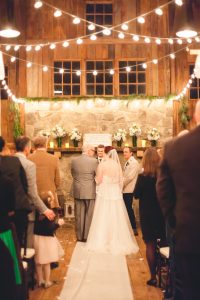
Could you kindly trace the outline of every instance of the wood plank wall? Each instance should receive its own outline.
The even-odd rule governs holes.
[[[55,50],[51,50],[47,47],[43,47],[39,52],[34,51],[28,52],[21,48],[18,53],[19,58],[32,61],[38,64],[53,66],[54,60],[65,59],[97,60],[112,59],[116,61],[120,59],[143,59],[147,61],[164,56],[171,52],[179,49],[183,47],[182,45],[175,45],[169,46],[168,44],[158,45],[154,43],[150,44],[146,44],[141,41],[137,43],[128,39],[119,42],[114,33],[112,37],[99,39],[95,42],[85,41],[83,45],[78,46],[74,43],[67,48],[58,45]],[[85,34],[85,28],[83,22],[79,25],[72,24],[72,19],[67,16],[63,16],[57,19],[53,17],[53,10],[45,6],[38,10],[34,9],[34,0],[24,0],[26,1],[15,0],[15,7],[17,23],[22,33],[18,42],[29,44],[37,42],[49,42],[73,38]],[[159,65],[152,65],[147,68],[147,95],[162,96],[179,93],[187,81],[189,76],[188,67],[188,62],[194,62],[195,57],[191,57],[186,51],[182,51],[174,61],[168,58],[160,60]],[[17,96],[26,97],[53,97],[53,71],[47,72],[42,72],[42,68],[34,65],[27,70],[25,62],[10,63],[10,58],[5,56],[5,60],[9,68],[9,84]],[[159,17],[154,14],[148,16],[144,25],[141,25],[135,22],[130,22],[129,32],[150,36],[159,36],[168,37],[172,31],[173,15],[174,8],[172,4],[169,8],[165,8],[163,17]],[[157,7],[159,1],[155,0],[112,0],[114,13],[114,23],[118,24]],[[48,0],[48,2],[64,10],[81,17],[85,18],[85,3],[95,1],[77,0]],[[3,101],[2,106],[2,118],[3,132],[10,141],[11,133],[8,134],[10,126],[7,115],[8,104]],[[174,104],[175,113],[174,116],[174,135],[178,130],[178,117],[177,119],[178,104]],[[0,12],[3,5],[3,0],[0,2]],[[159,4],[166,3],[166,0],[160,0]],[[117,82],[113,82],[117,93]],[[102,0],[96,2],[110,2],[107,0]],[[10,54],[16,55],[15,51],[11,51]],[[1,43],[6,41],[0,38]]]

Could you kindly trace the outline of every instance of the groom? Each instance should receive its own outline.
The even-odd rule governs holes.
[[[95,198],[96,196],[96,186],[95,179],[96,171],[98,164],[97,160],[93,157],[95,152],[95,148],[90,145],[85,145],[82,149],[82,155],[78,157],[73,159],[71,165],[71,172],[73,179],[72,188],[71,192],[75,200],[75,225],[77,240],[79,241],[86,242],[88,234],[93,214]]]

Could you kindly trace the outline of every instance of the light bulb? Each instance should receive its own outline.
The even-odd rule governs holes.
[[[145,19],[141,16],[137,18],[138,23],[143,24],[145,23]]]
[[[195,79],[195,75],[193,74],[192,73],[191,78]]]
[[[83,43],[83,40],[80,38],[78,38],[76,42],[77,42],[78,46],[79,45]]]
[[[68,41],[64,41],[66,42],[63,42],[62,46],[63,44],[63,48],[64,46],[65,48],[69,46],[69,42]]]
[[[105,28],[102,32],[103,32],[103,34],[107,36],[111,35],[111,30],[109,28]]]
[[[155,8],[155,13],[160,16],[163,15],[163,10],[161,8],[157,8],[156,10]]]
[[[60,17],[62,15],[62,11],[58,9],[54,12],[54,17]]]
[[[36,9],[41,8],[43,4],[41,0],[36,0],[34,6]]]
[[[11,59],[11,62],[13,62],[17,59],[15,57],[11,57],[10,61]]]
[[[8,51],[12,48],[11,47],[10,45],[6,45],[5,50]]]
[[[59,69],[59,73],[62,73],[60,74],[64,73],[64,69],[60,68],[62,69]]]
[[[48,67],[46,66],[44,66],[43,69],[44,72],[47,72],[48,71]]]
[[[147,43],[150,43],[151,41],[149,37],[147,37],[143,40]]]
[[[137,35],[133,35],[132,39],[135,41],[139,41],[139,36]]]
[[[147,64],[145,63],[143,63],[142,66],[145,70],[147,68]]]
[[[131,67],[127,66],[126,69],[127,72],[130,72],[131,71]]]
[[[81,71],[79,70],[77,70],[76,73],[77,76],[80,76],[81,75]]]
[[[108,72],[112,75],[114,75],[114,73],[115,73],[113,69],[112,69]]]
[[[153,63],[156,64],[158,63],[158,59],[153,59]]]
[[[174,42],[172,38],[169,38],[168,41],[169,44],[173,44]]]
[[[191,84],[192,84],[192,80],[190,78],[188,82]]]
[[[156,42],[157,44],[161,44],[161,40],[158,38],[157,37]]]
[[[190,88],[190,84],[189,83],[185,86],[188,88]]]
[[[175,2],[178,6],[182,6],[183,5],[183,1],[181,0],[175,0]]]
[[[129,29],[127,28],[129,28],[127,23],[123,23],[121,26],[121,29],[125,31]]]
[[[41,46],[40,45],[36,45],[35,47],[35,51],[39,51],[41,48]]]
[[[93,72],[94,77],[95,75],[96,77],[98,73],[95,69]]]
[[[95,30],[95,25],[92,23],[88,25],[88,30],[92,31]]]
[[[80,18],[76,17],[73,19],[73,24],[79,24],[81,22]]]
[[[51,45],[50,43],[50,49],[52,49],[52,50],[56,48],[56,46],[53,42]]]
[[[90,39],[94,41],[95,40],[97,39],[97,36],[94,34],[93,33],[90,37]]]
[[[186,51],[189,52],[189,47],[186,47]]]
[[[195,37],[195,41],[198,42],[200,42],[200,38],[199,37]]]
[[[175,59],[175,54],[173,53],[170,54],[171,59]]]
[[[192,39],[190,38],[188,38],[187,41],[188,43],[192,43]]]
[[[32,47],[33,46],[29,45],[27,47],[26,45],[26,50],[27,52],[31,51]]]
[[[18,51],[20,47],[21,46],[17,45],[14,47],[14,51]]]
[[[6,83],[6,81],[4,79],[1,83],[3,84],[1,85],[5,85]]]
[[[180,39],[178,39],[177,42],[178,44],[182,44],[184,42]]]
[[[118,35],[118,36],[120,39],[124,39],[125,36],[123,32],[120,32]]]
[[[32,65],[32,63],[30,62],[27,63],[27,68],[30,68]]]

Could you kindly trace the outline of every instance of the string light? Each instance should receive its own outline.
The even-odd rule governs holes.
[[[18,51],[20,47],[21,46],[17,45],[14,47],[14,51]]]
[[[121,26],[121,29],[125,31],[129,30],[127,29],[129,28],[127,23],[123,23]]]
[[[32,50],[32,46],[28,45],[26,48],[27,53],[28,52]]]
[[[132,39],[135,41],[139,41],[139,36],[137,35],[133,35]]]
[[[103,31],[103,34],[107,36],[111,35],[111,30],[109,28],[105,28]]]
[[[188,43],[192,43],[192,39],[190,38],[188,38],[187,41]]]
[[[97,36],[94,34],[93,33],[90,37],[90,39],[94,41],[95,40],[97,39]]]
[[[36,0],[34,6],[37,10],[38,9],[42,7],[43,5],[42,1],[40,0]]]
[[[76,25],[80,23],[81,21],[79,17],[75,17],[73,20],[73,24],[77,24]]]
[[[63,48],[64,46],[65,48],[69,46],[69,42],[68,41],[64,41],[66,42],[63,42],[62,46],[63,44]]]
[[[94,70],[93,73],[94,76],[97,76],[98,74],[97,70]]]
[[[183,42],[180,38],[179,40],[178,38],[177,43],[181,45]]]
[[[189,47],[186,47],[186,51],[189,52]]]
[[[156,64],[158,64],[158,59],[153,59],[153,63]]]
[[[158,37],[156,40],[156,43],[160,45],[161,43],[161,41]]]
[[[171,59],[175,59],[175,54],[173,53],[171,53],[170,56]]]
[[[15,62],[16,61],[16,57],[11,57],[10,61],[11,59],[11,62]]]
[[[195,41],[198,42],[200,42],[200,38],[199,37],[195,37]]]
[[[5,48],[6,51],[9,51],[11,48],[10,44],[9,46],[8,44]]]
[[[48,67],[46,66],[44,66],[43,69],[44,72],[47,72],[48,71]]]
[[[124,39],[125,36],[123,32],[120,32],[118,35],[118,36],[120,39]]]
[[[127,72],[130,72],[131,71],[131,67],[127,66],[126,69]]]
[[[145,21],[144,17],[141,16],[137,18],[138,23],[143,24],[145,23]]]
[[[41,48],[41,46],[40,45],[36,45],[35,50],[35,51],[39,51]]]
[[[92,23],[88,25],[88,30],[92,31],[95,30],[96,26],[95,28],[95,25]]]
[[[30,62],[27,63],[27,68],[30,68],[32,65],[32,63]]]
[[[51,45],[50,43],[50,49],[52,49],[52,50],[56,48],[56,46],[53,42]]]
[[[81,71],[79,70],[77,70],[76,73],[77,76],[80,76],[81,75]]]
[[[175,2],[178,6],[182,6],[183,5],[183,1],[181,0],[175,0]]]
[[[146,42],[144,43],[150,43],[151,41],[149,37],[145,37],[144,41]]]
[[[160,16],[163,15],[163,10],[161,8],[157,8],[156,10],[155,8],[155,13]]]
[[[168,41],[169,44],[173,44],[174,42],[172,38],[169,38]]]
[[[83,39],[79,38],[78,38],[76,42],[77,42],[78,46],[79,45],[83,43]]]
[[[64,69],[60,68],[62,69],[59,69],[59,73],[62,74],[64,73]]]
[[[142,66],[145,70],[147,68],[147,64],[145,63],[143,63]]]
[[[62,15],[62,11],[58,9],[54,12],[54,17],[56,17],[56,18],[61,16]]]
[[[114,75],[115,71],[112,69],[109,71],[110,75]]]

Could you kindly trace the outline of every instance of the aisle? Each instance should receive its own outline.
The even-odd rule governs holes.
[[[61,294],[59,298],[61,300],[106,300],[132,300],[133,298],[129,277],[127,265],[125,256],[120,255],[116,256],[108,254],[102,254],[88,253],[84,247],[84,243],[77,243],[72,256],[67,275]]]

